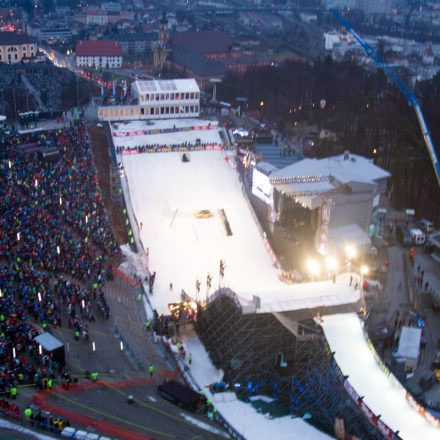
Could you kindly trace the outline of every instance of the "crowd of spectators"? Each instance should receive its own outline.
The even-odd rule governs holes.
[[[124,146],[120,146],[116,147],[116,154],[124,154],[160,152],[189,151],[199,151],[208,149],[221,149],[223,148],[222,144],[213,142],[211,143],[207,143],[197,142],[193,143],[189,142],[184,142],[177,144],[150,144],[140,145],[132,147]]]
[[[98,298],[104,295],[102,287],[106,280],[112,277],[111,265],[119,256],[119,250],[114,240],[98,186],[96,174],[82,118],[67,128],[19,135],[12,133],[2,139],[0,147],[0,195],[2,202],[0,206],[0,394],[16,393],[18,385],[31,384],[41,390],[53,386],[56,380],[66,385],[72,380],[66,370],[43,351],[34,339],[36,335],[55,326],[68,326],[75,337],[78,330],[84,337],[88,336],[88,325],[93,325]],[[52,145],[60,151],[56,160],[44,159],[36,153],[30,153],[19,146],[33,144]]]

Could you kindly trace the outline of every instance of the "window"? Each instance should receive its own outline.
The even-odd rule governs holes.
[[[188,113],[189,111],[189,107],[187,106],[185,106],[185,112]]]
[[[160,108],[160,113],[161,115],[165,114],[165,108],[163,107]]]
[[[173,100],[175,99],[175,94],[173,93],[170,94],[170,99]]]
[[[154,110],[154,114],[157,115],[159,114],[159,109],[157,106]]]
[[[190,93],[190,99],[194,99],[194,93]]]
[[[190,106],[190,112],[193,113],[194,111],[194,106]]]
[[[141,115],[144,115],[144,110],[145,110],[142,106],[141,111]]]
[[[165,96],[165,99],[168,100],[169,100],[169,96],[168,92]]]
[[[175,113],[178,114],[179,112],[179,107],[175,107]]]
[[[155,95],[156,101],[159,101],[159,94],[157,94]]]
[[[171,108],[167,107],[165,109],[165,114],[169,114],[170,113],[170,109]]]
[[[178,93],[176,93],[175,98],[177,100],[181,99],[180,98],[180,94]]]
[[[187,99],[188,101],[189,97],[189,93],[186,93],[185,95],[185,99]]]
[[[198,105],[196,105],[195,108],[195,109],[196,114],[199,110]]]
[[[199,94],[197,91],[195,94],[195,99],[199,99]]]
[[[173,114],[174,114],[175,110],[175,108],[173,107],[170,108],[170,113]]]

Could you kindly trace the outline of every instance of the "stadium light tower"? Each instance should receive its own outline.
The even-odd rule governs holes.
[[[216,101],[217,88],[217,84],[221,83],[222,81],[221,79],[217,78],[213,78],[209,80],[211,81],[209,82],[213,83],[213,89],[212,98],[212,102],[215,103]]]

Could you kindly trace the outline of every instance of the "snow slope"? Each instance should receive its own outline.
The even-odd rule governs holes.
[[[426,440],[438,440],[440,436],[440,430],[436,428],[414,410],[405,398],[405,391],[392,382],[380,368],[375,359],[373,354],[368,347],[359,318],[356,314],[337,314],[339,315],[323,316],[322,326],[331,351],[335,353],[335,359],[343,374],[348,376],[348,380],[359,396],[364,396],[363,400],[376,415],[381,415],[380,419],[395,431],[399,430],[399,436],[405,440],[421,439]]]
[[[227,263],[222,286],[230,287],[238,296],[243,305],[251,303],[254,294],[261,297],[261,312],[290,310],[351,303],[359,300],[359,292],[348,286],[347,276],[340,276],[334,285],[331,281],[290,285],[283,284],[278,278],[279,270],[274,267],[248,205],[245,201],[237,174],[226,162],[221,151],[199,151],[187,153],[191,159],[188,163],[181,162],[181,152],[127,155],[121,157],[127,179],[131,202],[138,224],[143,224],[140,236],[145,249],[149,248],[149,269],[157,272],[155,289],[160,297],[160,304],[156,304],[160,313],[167,313],[167,303],[179,301],[181,289],[194,297],[196,278],[200,279],[202,286],[200,296],[206,298],[206,277],[209,272],[213,277],[211,293],[219,286],[219,262],[221,258]],[[220,212],[223,208],[233,235],[227,236]],[[201,210],[210,210],[213,214],[212,218],[198,219],[195,214]],[[173,290],[169,289],[170,281],[173,285]]]

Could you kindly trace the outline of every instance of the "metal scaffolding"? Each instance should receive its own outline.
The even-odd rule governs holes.
[[[244,313],[233,292],[229,291],[222,294],[216,294],[204,309],[200,310],[195,328],[209,353],[214,365],[225,372],[224,379],[243,398],[258,394],[268,395],[289,406],[292,414],[298,417],[311,418],[311,422],[322,430],[333,433],[336,417],[344,420],[346,431],[361,438],[378,439],[383,438],[362,415],[357,405],[350,399],[343,386],[344,378],[336,364],[320,329],[310,317],[300,319],[293,313],[282,314],[274,313]]]

